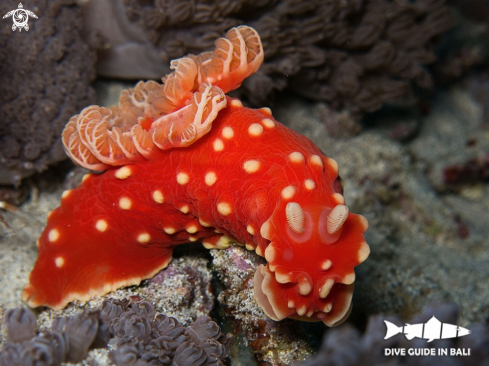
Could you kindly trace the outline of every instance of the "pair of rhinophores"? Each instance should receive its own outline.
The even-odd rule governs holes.
[[[173,72],[162,79],[163,83],[141,82],[133,89],[123,91],[118,106],[107,108],[91,105],[69,120],[62,137],[68,155],[78,164],[104,173],[86,175],[80,187],[63,193],[61,206],[50,213],[47,225],[38,242],[39,256],[22,296],[33,307],[43,305],[58,309],[75,299],[83,300],[150,278],[169,264],[175,245],[199,240],[207,248],[223,249],[236,242],[266,258],[268,263],[257,268],[254,278],[254,296],[267,315],[276,320],[288,317],[312,321],[319,320],[330,326],[338,324],[349,314],[355,278],[354,268],[368,257],[369,249],[363,235],[368,225],[363,217],[350,212],[345,204],[336,162],[323,154],[310,140],[276,121],[268,108],[246,109],[239,100],[224,95],[236,88],[262,65],[264,54],[260,39],[256,31],[246,25],[229,30],[225,38],[217,39],[215,51],[185,57],[171,62]]]

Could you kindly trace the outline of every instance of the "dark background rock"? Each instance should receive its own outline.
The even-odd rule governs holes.
[[[18,186],[22,178],[47,169],[48,165],[67,159],[61,143],[60,134],[69,118],[82,108],[95,101],[95,91],[89,84],[95,79],[95,52],[83,42],[80,36],[80,11],[74,0],[62,0],[48,1],[44,0],[26,4],[26,8],[37,15],[39,19],[29,18],[29,31],[13,31],[7,23],[13,24],[10,18],[4,20],[0,29],[0,122],[0,184],[13,184]],[[5,0],[0,3],[0,14],[4,15],[18,6],[17,0]]]

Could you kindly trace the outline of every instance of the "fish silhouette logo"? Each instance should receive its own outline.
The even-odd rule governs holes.
[[[37,19],[37,15],[31,11],[24,9],[22,3],[19,3],[18,8],[10,11],[3,16],[3,19],[7,18],[11,16],[13,20],[12,32],[18,29],[20,33],[24,28],[27,32],[29,29],[28,20],[30,16]]]
[[[441,323],[434,315],[428,322],[417,324],[408,324],[400,327],[390,322],[384,320],[387,328],[384,339],[388,339],[402,332],[408,340],[415,338],[427,339],[429,343],[435,339],[445,339],[461,337],[470,334],[470,330],[456,325],[445,323]]]

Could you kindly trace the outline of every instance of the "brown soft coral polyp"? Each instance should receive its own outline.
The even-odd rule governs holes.
[[[25,7],[37,15],[39,19],[29,18],[29,31],[13,32],[11,26],[4,19],[0,33],[0,184],[13,184],[18,185],[23,177],[45,170],[47,166],[65,159],[60,137],[61,132],[67,120],[77,111],[95,101],[95,92],[89,85],[95,76],[95,51],[91,50],[81,39],[78,26],[81,15],[75,0],[31,1]],[[1,0],[0,5],[0,14],[4,15],[18,6],[19,2],[15,0]]]
[[[242,87],[237,92],[238,96],[256,105],[263,105],[273,91],[287,88],[310,98],[328,102],[335,108],[346,108],[353,112],[370,112],[379,109],[384,102],[394,101],[409,96],[413,85],[429,88],[433,79],[425,66],[435,61],[434,46],[436,37],[451,27],[454,21],[450,11],[444,6],[445,0],[426,0],[396,1],[386,0],[320,1],[273,0],[252,2],[243,0],[233,0],[210,2],[199,0],[191,2],[183,1],[157,1],[151,2],[118,0],[112,4],[120,29],[133,32],[132,38],[124,40],[117,38],[117,46],[103,49],[99,72],[104,75],[126,78],[159,78],[161,74],[150,72],[189,52],[197,54],[212,48],[213,41],[233,26],[246,24],[256,29],[262,40],[266,58],[261,70],[245,80]],[[152,58],[147,56],[138,63],[145,63],[145,72],[134,76],[134,67],[122,67],[120,54],[124,45],[131,43],[145,50],[145,55],[158,54],[159,60],[151,62]],[[89,33],[99,32],[109,40],[113,39],[116,31],[88,21]],[[94,13],[99,3],[92,0],[86,6]],[[119,55],[116,62],[111,62],[110,52]],[[134,63],[134,53],[125,58]]]

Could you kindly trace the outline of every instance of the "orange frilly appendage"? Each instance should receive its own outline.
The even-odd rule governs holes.
[[[186,106],[173,113],[161,117],[154,121],[149,131],[139,131],[139,138],[147,138],[146,134],[152,137],[152,141],[159,149],[164,150],[174,147],[184,147],[191,144],[210,131],[212,123],[221,109],[225,108],[227,104],[227,100],[222,90],[209,84],[201,84],[198,92],[194,93],[190,103]],[[141,141],[142,140],[138,140],[138,145]]]
[[[198,69],[198,83],[210,83],[221,88],[226,93],[239,87],[243,81],[245,79],[257,71],[263,62],[264,58],[264,53],[260,38],[254,29],[247,26],[241,26],[227,31],[226,38],[220,38],[215,42],[216,48],[213,52],[203,53],[197,56],[191,56],[197,65]]]
[[[225,93],[238,87],[244,79],[256,71],[263,62],[263,49],[257,32],[250,27],[240,26],[229,31],[225,37],[216,40],[216,50],[196,56],[192,55],[172,61],[171,68],[175,71],[161,79],[164,84],[159,84],[153,81],[139,82],[136,87],[122,92],[119,101],[119,105],[108,108],[93,106],[86,107],[79,115],[72,117],[63,132],[62,140],[67,153],[73,161],[82,166],[94,170],[105,170],[113,166],[125,165],[144,158],[149,159],[155,150],[189,146],[208,132],[219,111],[226,106]]]

